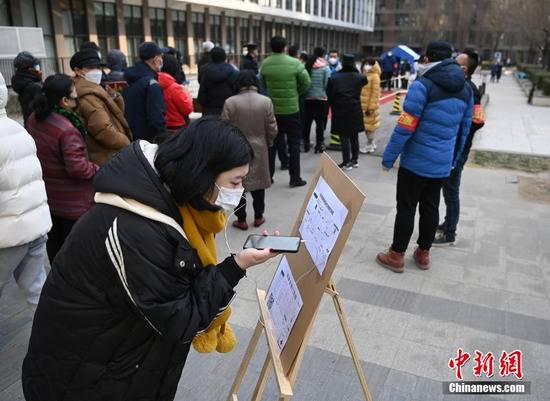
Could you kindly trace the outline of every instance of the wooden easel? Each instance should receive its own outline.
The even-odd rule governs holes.
[[[262,330],[265,334],[268,346],[268,352],[251,399],[253,401],[260,401],[267,383],[269,373],[273,368],[279,392],[279,401],[288,401],[293,395],[292,389],[296,381],[314,323],[323,295],[327,294],[331,296],[345,336],[366,401],[372,401],[360,362],[352,338],[347,319],[344,313],[340,297],[332,280],[332,274],[365,198],[365,196],[328,155],[323,153],[320,159],[320,165],[316,172],[290,235],[299,236],[299,228],[304,216],[308,201],[312,196],[321,176],[343,205],[348,209],[348,213],[335,244],[327,260],[323,273],[309,275],[310,268],[314,263],[306,247],[301,247],[298,252],[285,255],[294,277],[301,277],[297,285],[303,300],[303,305],[290,333],[283,350],[279,352],[273,333],[273,326],[265,299],[267,294],[262,290],[257,290],[260,317],[247,348],[227,401],[238,401],[238,392],[258,343]]]
[[[272,325],[266,302],[266,292],[257,288],[257,295],[260,313],[260,317],[249,343],[228,397],[227,401],[238,401],[238,393],[248,367],[257,347],[262,331],[265,333],[268,347],[268,352],[250,401],[261,401],[271,369],[274,368],[275,377],[279,391],[279,401],[288,401],[293,395],[292,387],[294,386],[307,346],[315,318],[308,328],[305,336],[296,358],[291,367],[288,376],[284,372],[272,331]],[[331,279],[325,290],[325,294],[331,296],[356,370],[363,392],[366,401],[372,400],[360,361],[355,348],[347,319],[344,312],[339,293]]]

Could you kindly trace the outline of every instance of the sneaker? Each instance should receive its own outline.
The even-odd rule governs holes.
[[[304,180],[300,178],[298,180],[294,180],[289,182],[290,187],[292,188],[304,186],[307,184],[307,181]]]
[[[353,168],[358,168],[359,166],[359,165],[358,161],[351,161],[351,163],[350,163]]]
[[[379,253],[376,258],[377,263],[381,266],[387,268],[392,271],[396,273],[404,273],[404,252],[394,252],[391,248],[387,250],[389,251]]]
[[[434,240],[433,243],[434,246],[450,246],[454,245],[455,241],[455,239],[448,236],[445,232],[438,230],[438,232],[437,232]]]
[[[360,153],[365,154],[374,153],[376,149],[376,145],[374,144],[370,144],[372,145],[366,145],[363,147],[359,149]]]
[[[248,230],[248,225],[246,221],[241,221],[235,220],[234,222],[233,220],[232,226],[239,229],[244,231]]]
[[[430,267],[429,250],[424,250],[418,247],[414,250],[413,258],[417,267],[422,270],[428,270]]]
[[[265,221],[266,221],[264,217],[260,217],[262,218],[256,218],[254,221],[254,226],[257,227],[258,227],[265,223]]]
[[[344,164],[346,163],[342,163],[337,166],[343,170],[343,171],[347,171],[352,170],[353,167],[352,167],[350,163]]]

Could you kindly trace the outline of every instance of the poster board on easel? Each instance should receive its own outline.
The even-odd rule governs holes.
[[[290,235],[300,237],[300,228],[308,203],[314,192],[321,176],[348,211],[321,275],[315,263],[306,246],[301,246],[298,253],[285,255],[299,290],[303,304],[289,334],[283,349],[279,352],[276,346],[264,291],[258,290],[258,298],[260,313],[260,319],[247,349],[229,396],[228,400],[238,401],[237,393],[262,332],[266,335],[269,351],[252,397],[254,401],[260,400],[267,381],[267,375],[273,366],[280,393],[280,400],[288,400],[292,395],[292,387],[296,379],[322,297],[328,293],[332,298],[350,350],[366,399],[371,399],[355,348],[338,293],[331,278],[363,203],[365,196],[327,154],[323,153],[320,159],[320,164],[313,178],[303,204]]]

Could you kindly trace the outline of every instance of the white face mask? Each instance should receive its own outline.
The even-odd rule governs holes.
[[[333,65],[337,64],[338,60],[337,58],[333,57],[329,58],[328,60],[331,65]]]
[[[85,73],[84,78],[90,82],[94,83],[99,85],[101,83],[102,75],[102,71],[98,69],[93,69]]]
[[[40,71],[40,64],[39,66],[38,64],[34,66],[34,68],[36,71]]]
[[[242,197],[245,189],[241,186],[240,188],[231,188],[221,187],[215,184],[219,191],[215,203],[215,205],[222,207],[227,213],[232,213],[234,208],[238,206]]]
[[[371,70],[372,70],[372,66],[368,64],[367,63],[364,67],[364,71],[367,72]]]

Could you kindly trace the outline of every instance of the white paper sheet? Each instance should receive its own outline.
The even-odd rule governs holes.
[[[302,307],[303,302],[287,260],[283,255],[266,297],[267,305],[273,325],[274,335],[279,352],[283,350],[296,319]]]
[[[326,182],[322,176],[318,180],[317,185],[308,202],[299,230],[306,247],[312,258],[320,274],[322,275],[327,261],[337,239],[342,227],[348,213],[347,209],[338,198]]]

